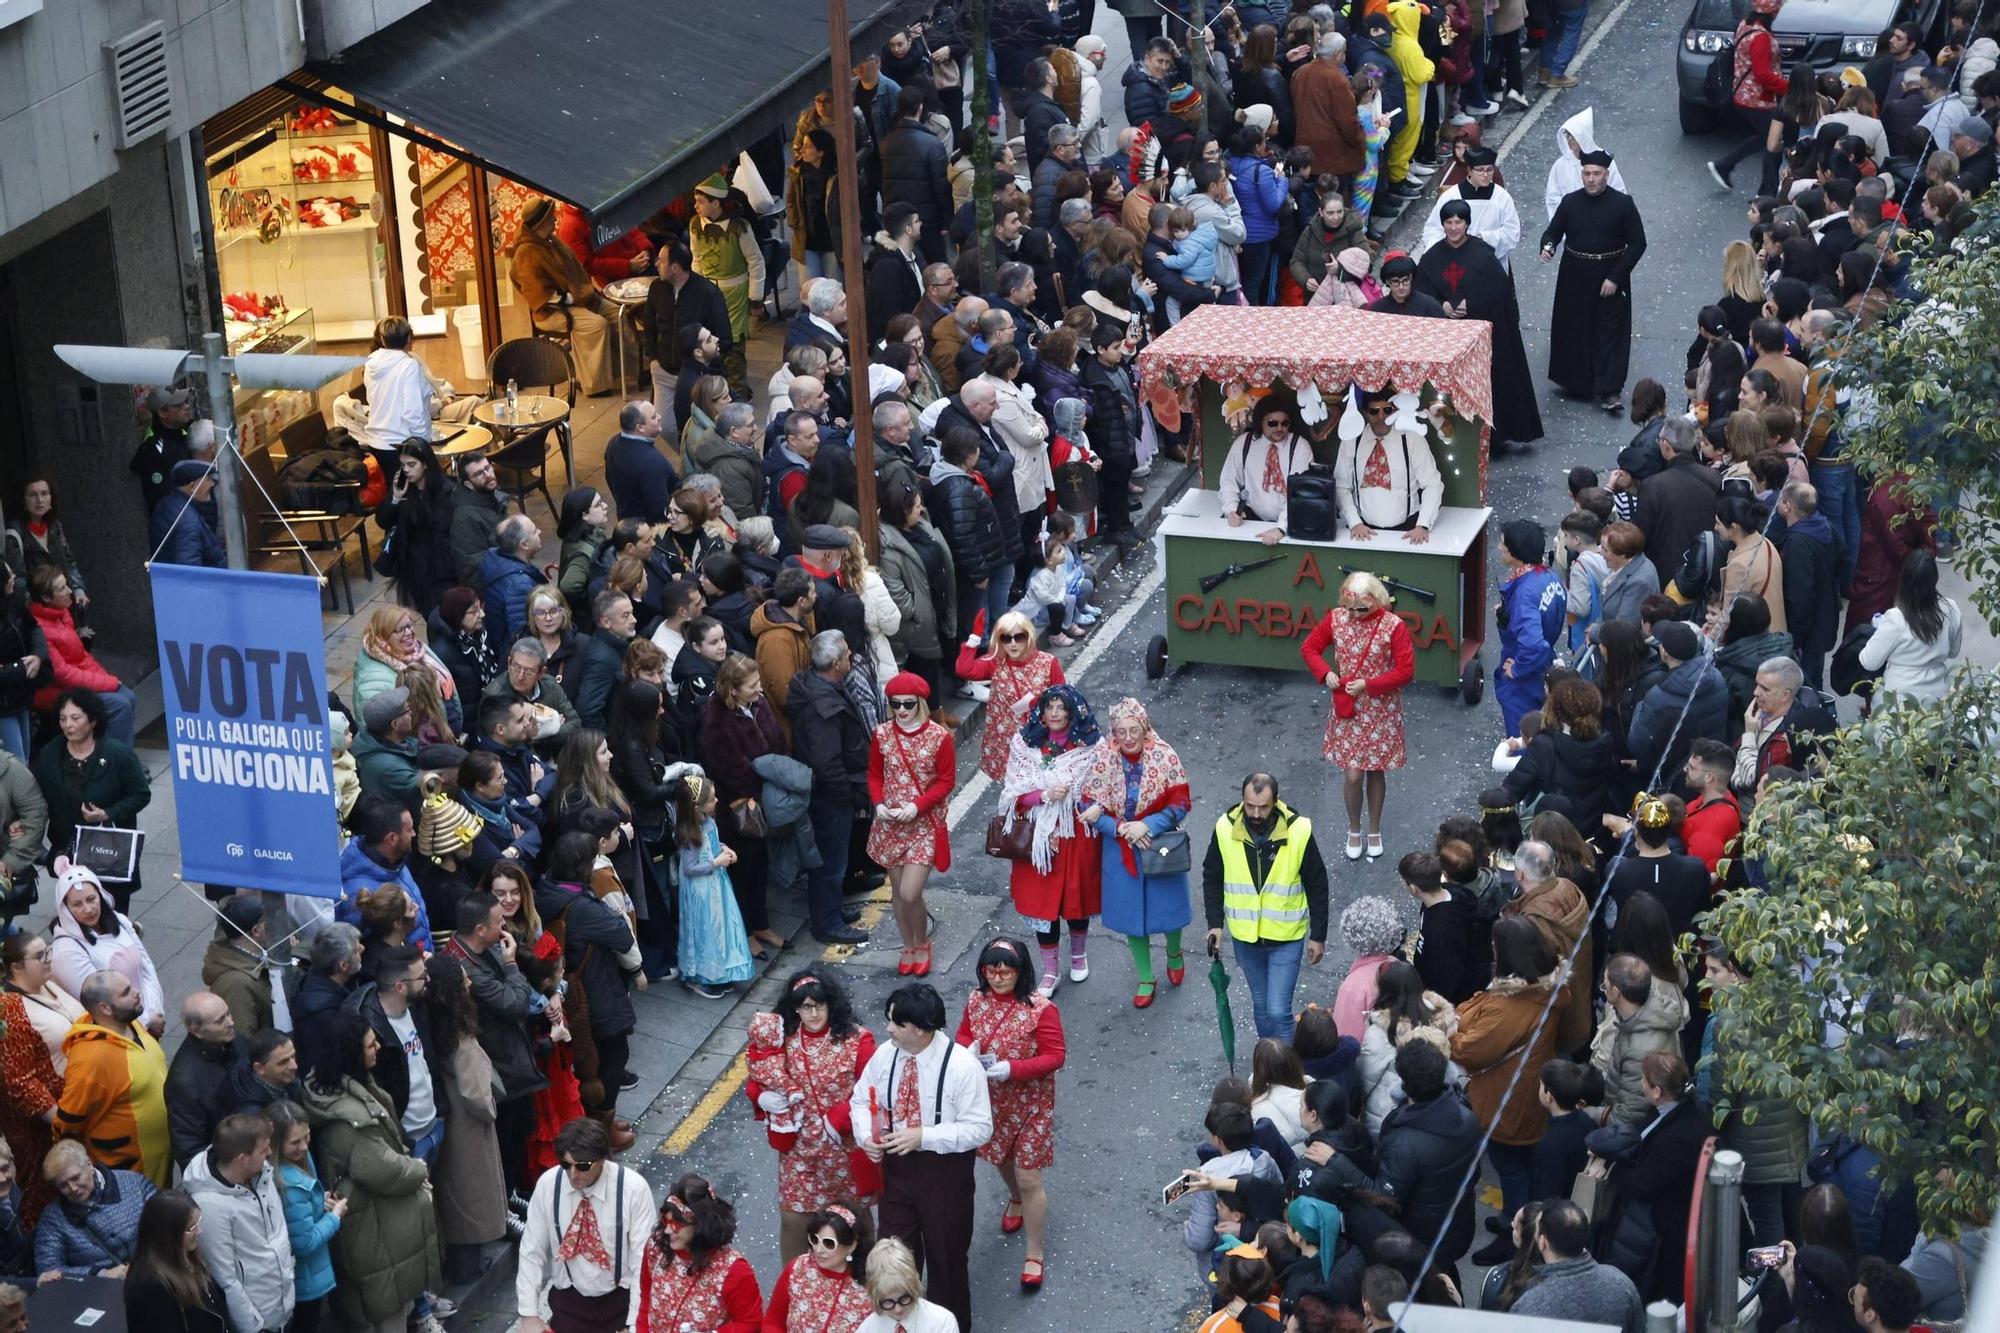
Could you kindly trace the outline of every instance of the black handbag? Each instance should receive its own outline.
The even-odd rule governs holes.
[[[1007,815],[996,814],[989,819],[985,840],[985,853],[995,858],[1018,862],[1030,862],[1032,855],[1033,831],[1031,820],[1025,817],[1016,817],[1009,828]]]
[[[1149,846],[1138,853],[1139,869],[1143,877],[1159,877],[1188,874],[1191,869],[1191,844],[1189,835],[1184,829],[1173,829],[1153,836]]]

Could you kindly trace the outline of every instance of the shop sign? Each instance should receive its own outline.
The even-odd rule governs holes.
[[[320,594],[316,580],[295,575],[157,564],[151,570],[166,723],[184,880],[325,897],[339,897],[339,839],[334,801]]]

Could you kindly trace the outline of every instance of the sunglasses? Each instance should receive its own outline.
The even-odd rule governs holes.
[[[891,699],[890,704],[892,709],[899,712],[908,711],[912,712],[916,711],[919,705],[919,701],[915,699]]]
[[[577,1172],[585,1172],[594,1168],[598,1163],[596,1159],[585,1159],[573,1161],[565,1161],[560,1164],[566,1171]]]
[[[906,1294],[897,1296],[880,1298],[876,1302],[877,1309],[884,1311],[907,1308],[913,1306],[918,1298],[914,1294]]]
[[[1266,429],[1274,427],[1283,428],[1290,426],[1288,419],[1280,417],[1276,417],[1266,420],[1263,424]]]
[[[664,1209],[679,1225],[692,1225],[695,1220],[691,1211],[686,1205],[677,1200],[669,1199],[666,1204]]]
[[[1029,638],[1028,634],[1018,631],[1000,633],[998,637],[1001,642],[1009,643],[1025,641]]]
[[[813,1247],[825,1249],[830,1251],[839,1248],[840,1241],[833,1234],[824,1234],[811,1237],[809,1242]]]
[[[1372,405],[1364,408],[1364,414],[1370,416],[1383,416],[1387,415],[1390,409],[1385,405]]]

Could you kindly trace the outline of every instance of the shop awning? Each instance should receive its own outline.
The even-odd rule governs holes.
[[[331,60],[311,63],[308,72],[464,150],[469,158],[586,210],[601,241],[621,234],[777,127],[789,130],[798,113],[829,80],[825,0],[760,0],[746,4],[603,0],[434,0]],[[913,7],[909,0],[848,0],[855,57],[879,47]]]

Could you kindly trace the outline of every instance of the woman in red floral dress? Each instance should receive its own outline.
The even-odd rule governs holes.
[[[1101,912],[1102,871],[1098,833],[1081,819],[1083,786],[1093,772],[1101,732],[1087,700],[1071,685],[1054,685],[1037,695],[1026,721],[1012,739],[997,810],[1009,832],[1021,821],[1029,823],[1030,856],[1010,863],[1010,890],[1016,909],[1034,925],[1042,956],[1041,995],[1050,996],[1057,987],[1057,946],[1064,921],[1070,928],[1069,978],[1076,983],[1088,978],[1087,942],[1090,919]]]
[[[1048,1204],[1041,1172],[1053,1163],[1055,1072],[1065,1063],[1065,1040],[1058,1009],[1035,988],[1034,964],[1024,943],[1002,936],[988,943],[978,959],[979,985],[967,1000],[955,1041],[973,1051],[985,1068],[989,1083],[993,1132],[979,1154],[998,1169],[1010,1192],[1000,1228],[1007,1235],[1026,1228],[1026,1253],[1020,1284],[1031,1291],[1042,1286]]]
[[[691,1328],[706,1333],[760,1333],[764,1306],[753,1270],[732,1245],[736,1229],[736,1213],[728,1201],[715,1194],[708,1180],[690,1173],[678,1178],[661,1208],[656,1229],[648,1241],[641,1267],[639,1313],[635,1333],[678,1333]]]
[[[1062,667],[1053,654],[1037,649],[1035,626],[1024,614],[1011,611],[999,618],[994,630],[992,652],[979,654],[979,626],[976,620],[973,634],[963,645],[954,670],[963,681],[990,683],[983,731],[980,769],[995,781],[1004,777],[1011,739],[1027,719],[1027,710],[1045,688],[1066,682]]]
[[[44,1180],[40,1165],[52,1141],[51,1129],[56,1106],[64,1091],[64,1077],[56,1070],[47,1046],[33,1024],[26,996],[39,991],[50,980],[49,943],[40,936],[17,932],[0,944],[0,958],[4,958],[7,984],[0,996],[0,1133],[12,1150],[23,1193],[20,1222],[25,1232],[33,1228],[43,1207],[54,1197],[51,1186]]]
[[[867,842],[868,857],[888,873],[893,891],[892,903],[902,943],[898,975],[929,975],[932,950],[924,892],[930,873],[950,869],[950,840],[944,817],[956,775],[955,747],[950,731],[930,719],[928,683],[911,671],[892,675],[885,688],[891,716],[873,730],[868,775],[874,814]]]
[[[874,1240],[871,1216],[865,1206],[851,1201],[832,1203],[814,1212],[808,1220],[809,1252],[789,1262],[774,1286],[762,1322],[763,1333],[852,1333],[874,1310],[863,1281],[866,1260]]]
[[[1341,584],[1339,607],[1329,612],[1302,645],[1301,655],[1309,672],[1333,691],[1324,744],[1325,758],[1342,767],[1348,824],[1346,856],[1355,861],[1363,857],[1363,799],[1365,791],[1369,818],[1365,851],[1371,861],[1384,854],[1381,832],[1387,771],[1405,764],[1405,738],[1401,692],[1414,676],[1414,646],[1408,627],[1391,609],[1387,590],[1373,573],[1356,572]]]
[[[853,1086],[876,1048],[875,1036],[855,1020],[848,993],[821,964],[813,964],[789,979],[774,1011],[755,1015],[750,1023],[746,1093],[779,1153],[780,1258],[787,1264],[807,1252],[811,1217],[832,1203],[848,1199],[872,1200],[880,1191],[880,1168],[855,1147],[848,1102]]]

